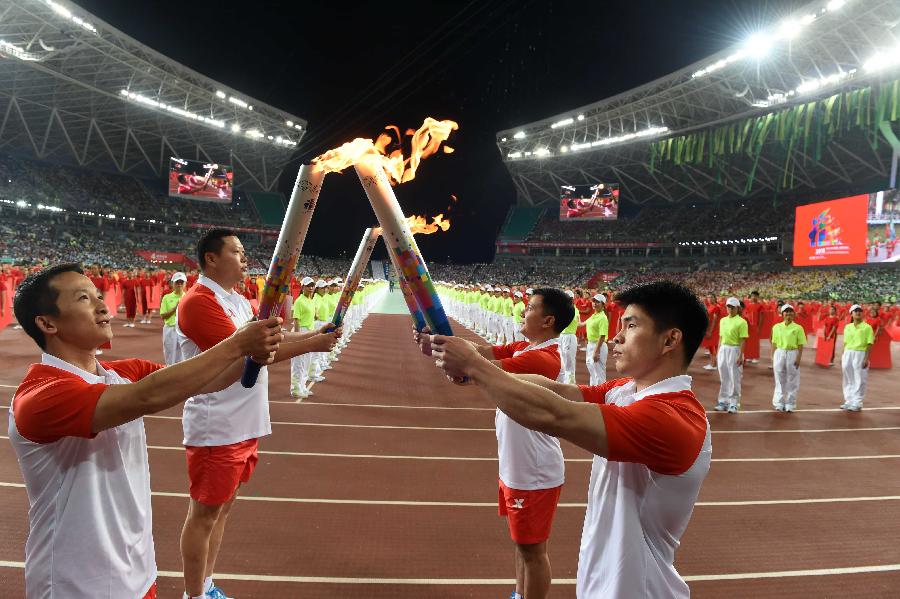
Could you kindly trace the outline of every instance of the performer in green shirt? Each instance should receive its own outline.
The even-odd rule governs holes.
[[[726,302],[726,307],[728,314],[719,321],[719,340],[720,344],[717,355],[718,369],[720,377],[720,389],[716,411],[726,411],[730,413],[735,413],[739,410],[744,356],[743,351],[745,342],[749,335],[748,322],[739,315],[741,304],[739,299],[731,296]]]
[[[800,378],[799,368],[801,363],[803,348],[807,341],[806,334],[802,326],[795,322],[795,311],[792,305],[785,303],[780,309],[783,321],[774,325],[771,334],[771,343],[774,349],[773,356],[773,366],[775,382],[775,387],[773,397],[773,406],[776,411],[793,412],[795,408]]]
[[[587,339],[586,356],[586,364],[590,377],[589,386],[599,385],[606,381],[606,367],[608,352],[608,346],[607,342],[609,327],[609,322],[605,311],[606,297],[602,294],[595,294],[592,299],[592,304],[594,312],[585,322]]]
[[[163,349],[165,364],[171,365],[179,361],[178,354],[178,336],[176,330],[176,315],[178,303],[184,294],[186,281],[186,275],[182,272],[176,272],[171,276],[172,291],[162,297],[160,304],[160,314],[164,323],[163,330]]]
[[[301,293],[294,302],[292,310],[293,330],[299,332],[308,332],[314,330],[315,316],[315,306],[314,297],[315,293],[314,280],[308,276],[301,279]],[[304,399],[313,393],[307,389],[313,354],[308,353],[291,358],[291,373],[290,392],[293,398]]]
[[[843,333],[844,341],[842,359],[843,387],[844,403],[839,407],[849,411],[861,411],[866,390],[869,367],[869,353],[874,342],[874,332],[870,324],[865,321],[863,309],[859,304],[853,304],[850,309],[852,321],[845,325]]]

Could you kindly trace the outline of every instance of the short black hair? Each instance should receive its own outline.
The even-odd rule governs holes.
[[[46,350],[46,338],[35,322],[36,317],[44,315],[57,316],[59,312],[57,301],[59,294],[58,290],[51,285],[51,281],[58,275],[68,272],[84,274],[82,267],[75,263],[66,263],[43,269],[26,277],[17,288],[14,298],[14,313],[17,320],[24,330],[38,345],[42,350]]]
[[[562,332],[571,322],[575,316],[575,310],[573,301],[563,290],[555,288],[535,288],[532,295],[542,297],[542,307],[545,316],[553,316],[555,321],[554,324],[554,331],[558,334]]]
[[[752,292],[751,290],[750,296],[756,295],[760,295],[759,292],[760,291],[754,290]]]
[[[624,308],[632,304],[637,305],[652,318],[656,332],[672,328],[679,329],[682,333],[682,342],[684,353],[684,366],[689,365],[704,337],[709,324],[707,312],[701,300],[688,288],[675,282],[665,280],[635,286],[617,295],[616,301]]]
[[[224,228],[214,228],[205,232],[198,241],[197,249],[198,262],[202,270],[206,265],[205,254],[209,252],[219,255],[224,245],[223,238],[237,235],[233,230]]]

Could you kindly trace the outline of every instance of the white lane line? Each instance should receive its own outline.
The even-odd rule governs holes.
[[[757,430],[713,430],[712,434],[750,434],[773,433],[805,433],[803,434],[818,433],[849,432],[862,432],[889,431],[900,430],[900,427],[860,427],[856,428],[815,429],[779,429]]]
[[[737,580],[818,576],[843,575],[864,573],[887,572],[900,571],[900,564],[882,565],[816,569],[745,573],[709,575],[688,575],[683,578],[688,582],[694,582],[728,580]]]
[[[442,431],[485,432],[495,433],[494,427],[433,427],[386,425],[369,425],[334,423],[318,423],[273,421],[271,425],[300,426],[335,428],[394,430]],[[870,427],[823,429],[779,429],[757,430],[713,430],[712,434],[753,434],[776,433],[818,433],[841,432],[859,432],[900,430],[900,426],[896,427]],[[181,417],[169,416],[150,415],[143,418],[174,420],[181,421]]]
[[[488,586],[515,584],[515,579],[493,578],[464,579],[460,578],[369,578],[335,577],[268,575],[225,573],[216,572],[216,578],[220,580],[289,583],[321,584],[378,585]],[[882,565],[762,572],[698,575],[687,575],[682,577],[688,582],[697,582],[731,580],[741,580],[843,575],[900,571],[900,563]],[[0,567],[7,568],[24,569],[25,562],[0,560]],[[158,571],[158,577],[182,579],[184,574],[179,571]],[[576,584],[575,579],[554,578],[552,585],[569,586]]]
[[[252,495],[238,496],[237,500],[273,503],[338,505],[387,506],[428,507],[459,507],[496,508],[497,502],[468,502],[388,500],[341,499],[258,496]],[[864,496],[862,497],[846,497],[772,500],[722,501],[704,501],[696,502],[696,507],[770,506],[775,505],[790,505],[844,503],[900,501],[900,496]],[[152,491],[151,495],[155,497],[188,498],[188,493]],[[587,504],[582,502],[560,502],[557,507],[584,509]],[[25,485],[21,483],[0,482],[0,488],[24,489]]]
[[[796,409],[795,412],[808,412],[812,413],[816,412],[829,413],[845,412],[839,408],[808,408],[806,409]],[[774,414],[779,413],[773,409],[762,409],[760,410],[741,410],[739,414],[757,414],[761,413]],[[900,406],[882,406],[880,407],[868,407],[864,408],[865,411],[880,410],[900,410]],[[729,414],[725,412],[713,410],[707,410],[705,414],[715,414],[733,416],[733,414]]]
[[[426,456],[404,455],[356,454],[319,452],[259,450],[260,455],[299,457],[315,457],[341,459],[371,459],[425,461],[461,461],[484,462],[497,462],[497,457],[457,456]],[[900,459],[900,454],[880,454],[876,455],[838,456],[767,457],[755,458],[713,458],[711,462],[757,463],[780,462],[833,461],[877,460]],[[170,446],[148,445],[148,450],[183,451],[184,446]],[[565,458],[566,463],[591,463],[594,458]],[[8,436],[0,436],[0,440],[8,440]]]
[[[496,412],[496,408],[470,407],[436,406],[421,406],[399,405],[371,404],[339,403],[321,402],[304,402],[304,405],[367,408],[392,409],[436,410],[478,411]]]

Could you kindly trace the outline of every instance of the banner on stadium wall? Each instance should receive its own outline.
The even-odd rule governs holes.
[[[139,256],[151,262],[160,263],[168,262],[169,263],[179,263],[183,264],[190,269],[196,269],[198,265],[194,260],[181,253],[165,252],[156,252],[141,250],[134,252]]]
[[[553,242],[549,241],[545,242],[525,242],[497,242],[498,251],[501,249],[510,253],[514,252],[518,248],[603,248],[610,249],[621,248],[625,249],[632,248],[670,247],[674,244],[670,244],[651,242]]]
[[[280,233],[280,229],[266,229],[247,227],[234,227],[232,226],[227,229],[241,233],[251,233],[275,237],[277,237]],[[188,228],[197,229],[209,229],[222,227],[222,225],[209,224],[203,223],[194,223],[186,225]]]

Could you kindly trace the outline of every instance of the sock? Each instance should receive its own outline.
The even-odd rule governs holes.
[[[213,587],[214,586],[212,577],[210,576],[211,577],[206,577],[204,580],[204,593],[208,593]]]

